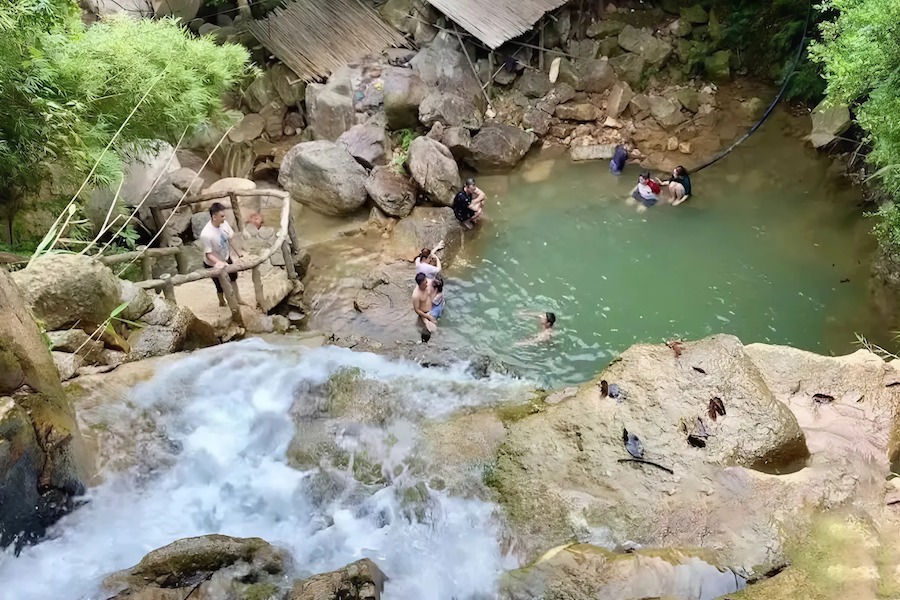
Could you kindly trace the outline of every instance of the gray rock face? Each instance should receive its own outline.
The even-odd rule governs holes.
[[[128,303],[128,306],[120,313],[119,317],[126,320],[137,321],[145,314],[151,310],[153,306],[153,299],[150,294],[136,285],[132,282],[127,280],[120,280],[121,294],[119,304]]]
[[[51,356],[57,369],[61,381],[66,381],[74,377],[79,368],[83,366],[85,362],[84,358],[77,354],[73,354],[65,352],[51,352]]]
[[[613,68],[616,74],[622,79],[633,86],[640,85],[646,65],[645,60],[639,55],[631,53],[626,53],[609,59],[609,63]]]
[[[609,116],[615,118],[622,114],[627,107],[629,103],[634,96],[634,94],[630,86],[627,82],[618,82],[611,88],[607,104],[607,111]]]
[[[436,123],[440,123],[447,127],[462,127],[475,130],[481,127],[483,120],[481,112],[475,103],[454,93],[449,92],[433,91],[426,96],[419,107],[419,120],[425,127],[430,127]]]
[[[681,105],[675,100],[654,95],[649,97],[651,115],[656,119],[659,124],[668,129],[676,126],[684,122],[687,118],[681,111]]]
[[[471,143],[472,135],[469,129],[462,127],[451,127],[446,129],[442,132],[440,140],[450,151],[454,158],[458,161],[465,159],[469,154],[471,147]]]
[[[293,147],[283,159],[278,180],[280,185],[291,194],[292,198],[323,214],[330,215],[342,215],[349,214],[362,207],[366,200],[365,183],[366,171],[342,146],[323,140],[302,143]]]
[[[561,63],[558,82],[569,83],[576,91],[582,91],[592,93],[601,93],[610,88],[616,81],[615,71],[606,60],[579,59],[572,62],[565,59]]]
[[[676,91],[676,97],[684,108],[693,113],[698,112],[700,104],[699,92],[689,88],[682,88]]]
[[[479,171],[486,172],[509,169],[515,166],[525,155],[531,147],[536,139],[534,134],[510,125],[498,123],[491,123],[486,125],[473,137],[469,156],[466,161]]]
[[[637,54],[643,58],[647,64],[658,67],[663,65],[672,53],[672,46],[668,43],[656,38],[648,32],[626,25],[620,33],[618,37],[619,45],[627,51]]]
[[[454,196],[461,188],[461,180],[457,163],[447,147],[433,139],[423,136],[412,141],[409,148],[408,166],[413,178],[431,199],[447,206],[451,206]]]
[[[342,134],[356,124],[352,93],[349,80],[344,73],[336,72],[327,84],[309,84],[306,89],[306,99],[308,122],[316,140],[322,140],[335,141]]]
[[[280,97],[276,88],[272,80],[271,72],[264,71],[249,85],[244,95],[244,100],[252,112],[258,112],[264,106],[272,102],[281,102]]]
[[[533,69],[526,69],[519,78],[515,85],[515,89],[523,93],[526,97],[535,98],[540,98],[546,95],[550,90],[552,86],[546,74]]]
[[[387,165],[391,152],[391,143],[384,129],[378,126],[370,124],[360,124],[354,126],[338,138],[337,144],[344,147],[364,168],[371,169],[377,165]]]
[[[484,102],[480,84],[471,70],[465,57],[461,52],[458,41],[452,36],[442,31],[430,45],[424,48],[411,60],[410,64],[419,75],[429,91],[435,90],[453,93],[474,104],[481,110]]]
[[[66,328],[79,321],[82,328],[87,328],[104,322],[118,305],[121,291],[119,280],[109,268],[89,257],[80,255],[50,255],[39,258],[26,268],[13,273],[12,277],[35,316],[43,321],[47,329],[54,330]]]
[[[390,67],[383,74],[383,88],[385,115],[387,120],[387,127],[392,130],[417,127],[419,118],[419,107],[428,92],[427,87],[417,73],[408,68]]]
[[[406,177],[397,173],[388,167],[379,166],[373,169],[366,180],[365,185],[366,191],[378,207],[386,214],[393,217],[400,218],[408,216],[415,206],[416,198],[416,188]]]

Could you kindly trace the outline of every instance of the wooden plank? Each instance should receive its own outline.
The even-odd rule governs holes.
[[[165,299],[173,303],[177,303],[171,276],[170,274],[162,274],[161,278],[163,282],[163,291]]]

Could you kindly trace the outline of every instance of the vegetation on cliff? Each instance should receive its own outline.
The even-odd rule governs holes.
[[[218,45],[208,38],[195,38],[173,19],[145,20],[112,17],[86,28],[81,22],[79,8],[72,0],[1,0],[0,5],[0,203],[0,216],[6,217],[9,238],[13,237],[13,216],[25,201],[70,194],[88,175],[92,183],[110,184],[121,170],[122,160],[135,150],[148,147],[154,139],[175,143],[184,133],[223,114],[221,95],[244,75],[249,57],[243,46]]]

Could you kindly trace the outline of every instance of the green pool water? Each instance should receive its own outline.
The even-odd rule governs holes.
[[[509,176],[480,178],[479,183],[488,195],[489,220],[477,235],[467,235],[462,256],[448,272],[446,326],[464,334],[478,349],[489,350],[543,384],[556,386],[586,380],[634,342],[659,342],[675,337],[694,339],[717,333],[732,333],[744,341],[788,344],[826,354],[856,350],[856,332],[883,343],[886,328],[869,297],[869,273],[872,250],[871,222],[863,217],[859,192],[828,171],[830,163],[796,137],[797,120],[778,112],[757,134],[719,163],[693,176],[695,197],[680,207],[661,205],[641,214],[624,202],[640,168],[630,166],[620,179],[609,174],[607,163],[571,163],[565,158],[531,161]],[[527,346],[516,345],[537,332],[537,322],[516,317],[520,310],[555,311],[558,331],[550,343]]]

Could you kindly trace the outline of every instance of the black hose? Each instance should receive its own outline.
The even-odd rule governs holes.
[[[809,0],[808,9],[803,33],[792,68],[788,75],[784,79],[782,86],[777,96],[759,121],[747,132],[730,146],[716,155],[711,159],[691,171],[692,174],[700,171],[719,161],[731,152],[740,144],[750,137],[767,119],[781,100],[786,90],[790,80],[795,74],[804,50],[813,8],[812,0]]]

